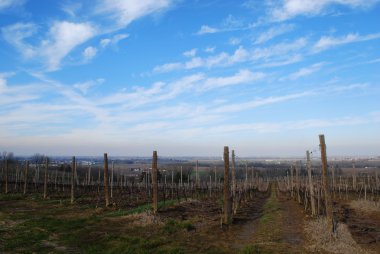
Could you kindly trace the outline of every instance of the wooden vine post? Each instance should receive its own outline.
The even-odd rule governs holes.
[[[299,169],[297,165],[295,165],[296,177],[296,185],[297,197],[298,203],[301,203],[300,189],[299,174]]]
[[[104,185],[105,204],[106,207],[110,206],[109,205],[109,200],[108,183],[108,157],[107,153],[104,153]]]
[[[152,179],[152,185],[153,191],[152,189],[153,194],[152,203],[153,213],[156,214],[158,210],[158,193],[157,174],[157,151],[153,151],[152,168],[152,173],[151,171]]]
[[[236,171],[235,156],[235,152],[236,151],[232,150],[232,155],[231,153],[232,161],[232,191],[233,207],[233,211],[235,215],[237,207],[236,198]]]
[[[231,203],[230,192],[229,173],[229,150],[228,146],[225,146],[224,149],[224,208],[223,221],[222,219],[223,224],[229,225],[232,221],[231,210],[232,210]]]
[[[293,199],[294,195],[294,187],[293,172],[293,165],[291,165],[290,170],[290,174],[291,178],[290,176],[291,180],[290,179],[291,183],[291,187],[290,185],[291,191],[291,196]]]
[[[356,192],[356,185],[357,181],[356,176],[355,161],[353,159],[352,164],[352,172],[353,184],[353,188]]]
[[[310,199],[312,214],[314,217],[316,214],[315,204],[314,193],[313,183],[312,181],[311,166],[310,153],[308,150],[306,153],[307,161],[307,165],[308,175],[309,183]]]
[[[327,225],[329,230],[333,231],[333,213],[331,197],[329,188],[329,184],[327,171],[328,167],[327,162],[326,148],[325,139],[324,135],[319,135],[320,145],[321,154],[322,166],[322,172],[323,188],[325,196],[326,215],[327,219]]]
[[[23,193],[25,196],[27,189],[27,183],[28,177],[29,165],[29,161],[26,161],[25,169],[24,182],[24,188]]]
[[[71,174],[71,204],[75,203],[74,202],[74,198],[75,184],[74,178],[75,176],[75,168],[76,160],[75,156],[72,157]]]
[[[45,165],[44,180],[44,189],[43,198],[46,199],[47,197],[47,183],[48,171],[48,167],[49,161],[48,157],[45,157]]]
[[[335,191],[336,187],[334,186],[336,186],[335,175],[335,166],[333,166],[331,167],[332,183],[332,191],[334,199],[335,197]]]
[[[114,175],[114,161],[112,161],[111,170],[111,198],[113,198],[113,189]]]
[[[199,188],[199,164],[197,159],[196,164],[196,188]]]
[[[5,192],[7,195],[8,191],[8,160],[7,155],[4,156],[5,172]]]

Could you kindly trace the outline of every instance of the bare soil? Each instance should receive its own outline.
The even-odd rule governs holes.
[[[339,221],[341,221],[347,224],[351,234],[353,238],[359,245],[365,249],[374,251],[380,253],[380,212],[362,212],[351,208],[347,202],[343,202],[338,205],[337,213]]]

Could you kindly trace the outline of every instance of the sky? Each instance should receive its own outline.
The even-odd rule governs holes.
[[[117,156],[148,156],[156,149],[159,155],[172,156],[220,156],[225,145],[235,150],[237,156],[303,156],[306,150],[319,151],[319,134],[325,134],[328,155],[380,156],[380,0],[194,0],[65,0],[61,1],[41,0],[0,0],[0,149],[20,155],[39,153],[50,155],[101,155],[105,152]]]

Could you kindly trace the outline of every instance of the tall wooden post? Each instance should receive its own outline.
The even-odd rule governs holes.
[[[157,151],[153,151],[152,168],[152,173],[151,171],[152,177],[153,199],[152,201],[153,213],[156,214],[158,210],[158,193],[157,174]],[[182,173],[182,169],[181,167],[181,171]]]
[[[109,205],[109,200],[108,183],[108,158],[107,153],[104,153],[104,185],[105,202],[106,207],[110,206]]]
[[[335,176],[335,167],[333,166],[331,167],[332,179],[332,189],[334,199],[335,197],[335,187],[336,189],[335,185],[336,187]]]
[[[75,203],[74,202],[74,198],[75,184],[74,178],[75,176],[75,168],[76,160],[75,156],[72,157],[71,174],[71,204]]]
[[[88,176],[87,185],[89,186],[91,182],[91,165],[89,165],[88,172]]]
[[[214,167],[214,176],[215,188],[217,188],[217,170],[215,165]]]
[[[296,173],[296,185],[297,197],[298,203],[301,203],[300,189],[299,174],[299,168],[296,163],[295,167]]]
[[[199,164],[197,159],[196,164],[196,188],[199,188]]]
[[[4,156],[5,172],[5,193],[8,193],[8,160],[7,155]]]
[[[356,178],[356,172],[355,165],[355,161],[353,161],[352,164],[353,170],[352,168],[353,182],[353,190],[357,191],[356,190],[356,183],[357,185]]]
[[[235,160],[235,152],[236,151],[232,150],[232,155],[231,153],[232,161],[232,195],[233,199],[235,199],[236,193],[236,169],[235,165],[236,167]]]
[[[171,197],[173,200],[174,194],[174,173],[172,169],[171,174]]]
[[[245,190],[249,189],[248,188],[248,162],[246,162],[245,165]]]
[[[24,182],[24,188],[23,193],[25,196],[27,189],[28,173],[29,169],[29,161],[26,161],[25,169]]]
[[[232,209],[234,214],[236,214],[237,209],[236,194],[236,171],[235,156],[235,152],[236,151],[232,150],[232,155],[231,153],[232,161],[232,195]]]
[[[114,161],[112,161],[111,170],[111,198],[113,198],[113,189],[114,175]]]
[[[183,187],[183,170],[181,165],[180,168],[180,187]]]
[[[49,161],[48,157],[45,157],[45,165],[44,180],[44,189],[43,198],[46,199],[47,197],[47,184],[48,168]]]
[[[315,206],[314,191],[312,179],[311,168],[310,152],[308,151],[306,151],[307,162],[307,166],[309,182],[310,199],[312,214],[314,217],[316,214]]]
[[[224,210],[223,223],[228,225],[229,224],[230,224],[232,219],[231,214],[231,209],[232,211],[231,204],[230,191],[229,172],[229,150],[228,146],[225,146],[224,149]]]
[[[293,165],[291,165],[290,169],[291,187],[290,185],[291,189],[291,196],[293,199],[294,195],[294,186],[293,171]]]
[[[328,227],[329,230],[333,231],[333,214],[331,197],[329,188],[329,184],[327,171],[328,167],[327,162],[326,148],[325,139],[324,135],[319,135],[320,145],[321,154],[322,166],[323,186],[325,197],[326,215],[327,219]]]

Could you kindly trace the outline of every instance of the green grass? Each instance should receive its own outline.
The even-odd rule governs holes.
[[[277,219],[276,218],[275,216],[279,213],[281,209],[279,204],[274,190],[273,189],[270,197],[264,206],[264,212],[261,218],[260,219],[260,223],[265,225],[266,224],[273,222]]]
[[[179,230],[186,229],[187,231],[194,230],[195,228],[193,224],[189,221],[178,221],[173,219],[169,219],[165,224],[163,228],[163,232],[170,234],[172,234],[178,232]]]
[[[13,193],[9,193],[5,194],[6,193],[1,193],[0,196],[0,201],[6,201],[17,200],[21,200],[25,198],[26,197],[22,194],[16,193],[18,194]]]
[[[111,211],[104,214],[105,217],[113,217],[124,216],[128,215],[141,213],[146,212],[152,210],[152,204],[145,204],[129,210],[125,210],[121,209],[115,211]],[[179,202],[176,200],[167,200],[166,202],[162,201],[158,202],[158,208],[159,210],[169,206],[171,206]]]
[[[66,219],[62,219],[58,217],[48,216],[50,217],[38,217],[27,220],[5,230],[0,230],[0,242],[5,242],[0,246],[0,251],[11,251],[17,249],[21,249],[25,248],[31,251],[40,251],[46,247],[42,246],[41,242],[48,239],[52,234],[60,234],[62,240],[70,239],[73,232],[80,230],[92,223],[92,218]]]
[[[105,249],[102,250],[98,253],[111,253],[109,254],[118,253],[134,253],[138,254],[153,253],[159,253],[180,254],[184,253],[183,249],[179,247],[165,246],[171,242],[167,238],[161,237],[153,239],[147,239],[138,237],[126,236],[122,236],[110,241],[107,245]],[[91,253],[96,253],[95,251]]]

